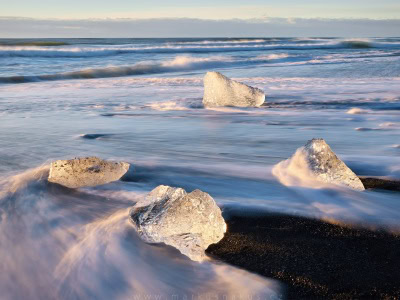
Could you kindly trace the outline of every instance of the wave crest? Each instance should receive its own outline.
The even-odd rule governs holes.
[[[132,66],[121,66],[87,69],[78,71],[52,74],[35,76],[22,76],[0,77],[0,83],[8,84],[9,83],[21,83],[41,81],[49,81],[73,79],[86,79],[103,78],[129,76],[172,72],[177,71],[184,71],[198,69],[220,67],[224,66],[231,62],[231,58],[227,57],[216,56],[205,58],[196,58],[188,56],[178,56],[171,60],[159,62],[153,62],[149,61],[145,62],[140,62]]]
[[[311,43],[306,41],[290,41],[266,40],[219,42],[204,41],[200,42],[178,42],[155,45],[146,44],[144,45],[137,44],[102,46],[95,46],[65,45],[55,42],[32,42],[12,45],[8,44],[0,44],[0,57],[93,57],[112,56],[124,54],[147,54],[156,53],[160,54],[165,53],[175,54],[184,53],[210,53],[227,52],[250,51],[298,50],[309,50],[351,48],[361,49],[366,48],[379,48],[396,47],[400,46],[399,42],[384,42],[376,41],[372,42],[368,40],[358,39],[352,40],[317,40]],[[51,46],[61,46],[56,48]]]
[[[367,40],[347,40],[340,43],[345,47],[358,49],[373,48],[375,47],[374,44]]]

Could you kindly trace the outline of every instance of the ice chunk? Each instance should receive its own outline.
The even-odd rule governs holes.
[[[105,184],[114,181],[118,180],[129,170],[130,164],[123,162],[113,162],[102,160],[96,157],[88,157],[84,158],[77,158],[69,160],[59,160],[52,163],[50,167],[50,171],[48,181],[62,185],[71,188],[94,186]]]
[[[205,256],[205,251],[210,244],[216,243],[222,239],[226,230],[226,225],[221,213],[220,209],[210,195],[199,190],[196,190],[188,194],[181,188],[177,188],[161,185],[156,188],[144,199],[140,201],[131,209],[130,218],[135,228],[143,240],[149,243],[163,243],[175,247],[183,254],[195,261],[202,261]]]
[[[340,160],[323,139],[312,139],[303,147],[299,148],[293,156],[287,160],[281,162],[274,167],[272,171],[274,176],[278,178],[281,183],[290,186],[296,186],[319,187],[318,182],[323,183],[345,186],[357,190],[363,190],[365,189],[361,181],[352,170],[347,167],[344,162]]]
[[[259,107],[265,102],[265,94],[260,89],[254,88],[230,79],[217,72],[207,72],[204,78],[204,90],[203,103],[205,107],[231,106],[244,107]]]

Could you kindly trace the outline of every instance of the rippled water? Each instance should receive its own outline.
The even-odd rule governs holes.
[[[337,187],[313,188],[284,186],[271,174],[272,166],[291,155],[313,137],[322,137],[356,174],[400,178],[400,38],[359,40],[325,39],[90,39],[46,41],[18,40],[0,40],[0,293],[6,299],[85,299],[89,298],[120,299],[146,295],[167,297],[206,294],[280,296],[281,284],[211,260],[201,264],[191,262],[171,248],[146,245],[139,240],[127,220],[127,210],[141,197],[159,184],[183,187],[188,191],[198,188],[210,194],[221,206],[258,207],[269,210],[322,218],[332,222],[361,223],[371,227],[383,226],[398,232],[400,225],[399,195],[391,192],[370,191],[358,192]],[[135,165],[136,171],[134,180],[73,191],[46,183],[47,164],[52,160],[88,155],[127,161]],[[265,106],[257,109],[223,108],[205,110],[202,106],[202,78],[206,70],[215,70],[264,90],[267,95]]]

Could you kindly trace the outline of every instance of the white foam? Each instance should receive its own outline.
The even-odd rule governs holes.
[[[169,61],[162,62],[162,66],[168,67],[172,67],[189,66],[193,64],[205,63],[210,62],[232,62],[234,58],[227,56],[218,56],[204,57],[198,58],[200,57],[182,56],[178,56],[173,59]]]
[[[22,173],[18,174],[8,177],[0,177],[0,199],[8,195],[13,194],[26,188],[30,184],[35,182],[42,181],[46,180],[48,176],[50,168],[50,164],[44,164],[36,168],[30,169]]]
[[[190,108],[183,106],[175,101],[165,101],[167,102],[163,102],[153,103],[149,104],[149,107],[154,110],[161,111],[182,110],[187,110]]]
[[[339,188],[336,185],[327,183],[317,179],[310,169],[302,147],[298,149],[292,157],[279,163],[272,168],[272,174],[284,185],[288,186],[309,187],[320,189],[323,188]]]
[[[393,129],[398,128],[400,127],[400,123],[398,122],[386,122],[379,124],[380,129],[381,128],[388,129]]]
[[[122,209],[107,217],[88,224],[82,232],[76,243],[71,245],[56,268],[56,277],[64,286],[68,287],[67,291],[78,298],[88,298],[89,295],[99,299],[108,298],[126,299],[142,295],[177,295],[194,294],[210,294],[230,297],[238,294],[271,297],[275,296],[280,287],[275,281],[265,279],[223,264],[217,264],[207,261],[200,264],[189,260],[170,248],[162,247],[155,247],[144,243],[137,236],[128,220],[128,209]],[[117,294],[110,286],[119,288]],[[113,270],[118,271],[113,276]]]
[[[347,111],[347,114],[367,114],[371,112],[370,110],[363,109],[359,108],[355,107],[357,108],[352,108]]]
[[[285,53],[282,53],[278,54],[273,54],[261,55],[257,56],[251,60],[257,60],[255,61],[262,60],[273,60],[284,59],[289,57],[289,54]]]
[[[177,42],[172,44],[181,44],[185,45],[186,44],[195,45],[199,45],[218,44],[245,44],[260,43],[264,43],[272,40],[258,39],[243,39],[231,40],[227,39],[229,40],[207,40],[195,42],[194,41],[182,42]],[[171,44],[173,43],[169,43],[167,44]]]
[[[48,170],[48,166],[34,169],[12,177],[2,178],[0,182],[1,190],[8,186],[8,192],[0,194],[0,254],[1,258],[0,289],[4,299],[22,299],[29,294],[32,299],[53,299],[66,298],[126,299],[142,295],[160,295],[163,299],[167,295],[176,295],[182,298],[186,295],[209,295],[232,298],[239,294],[245,297],[277,298],[281,290],[280,284],[276,282],[227,265],[208,260],[200,264],[189,260],[171,248],[147,245],[138,238],[128,219],[129,209],[142,193],[135,191],[125,190],[129,185],[119,182],[99,188],[74,191],[40,181]],[[42,183],[31,186],[34,182]]]

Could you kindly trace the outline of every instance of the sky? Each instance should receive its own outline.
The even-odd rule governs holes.
[[[364,36],[375,34],[377,36],[400,36],[400,31],[397,26],[400,19],[400,0],[281,0],[277,1],[267,0],[204,0],[200,1],[180,0],[54,0],[0,0],[0,37],[97,37],[109,35],[119,37],[168,36],[172,37],[185,36],[203,36],[213,36],[217,33],[226,36],[262,36],[266,35],[285,36],[295,36],[308,34],[327,36],[345,36],[351,28],[344,30],[343,25],[354,26],[355,33]],[[295,26],[302,23],[303,34]],[[190,27],[184,29],[176,27],[183,24]],[[166,26],[157,32],[155,26]],[[152,30],[145,30],[144,25],[150,26]],[[113,27],[112,31],[106,27]]]

